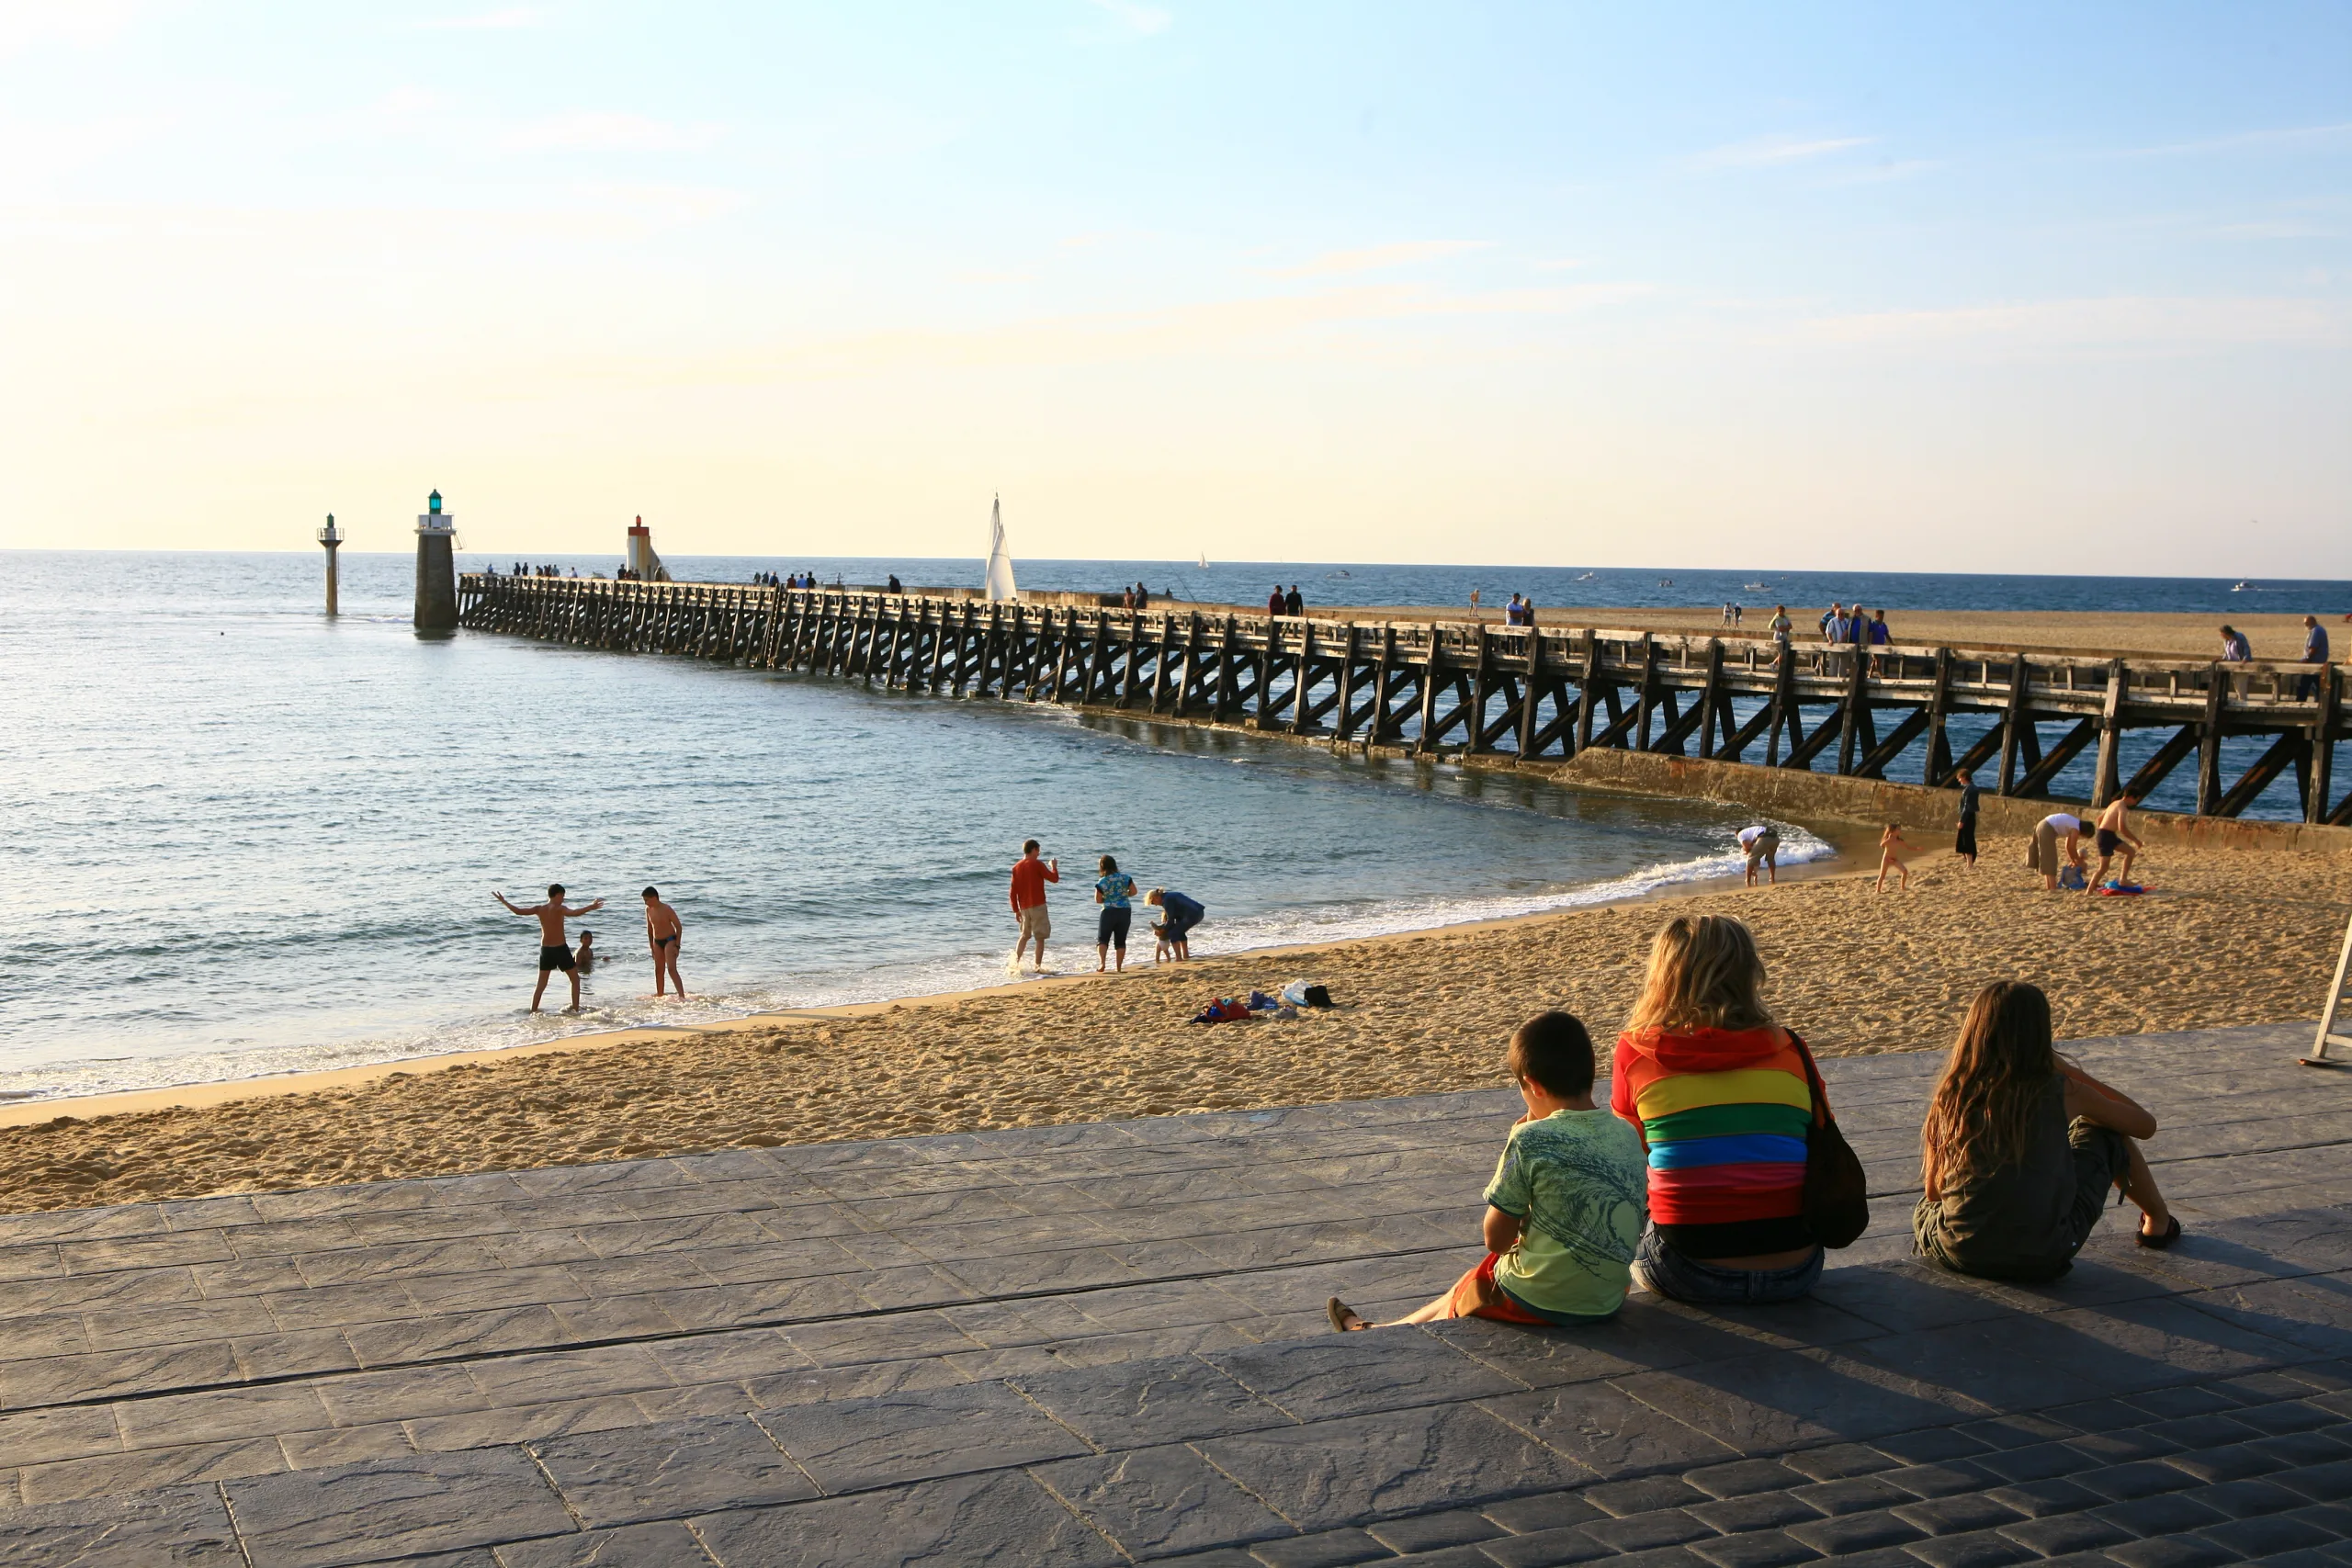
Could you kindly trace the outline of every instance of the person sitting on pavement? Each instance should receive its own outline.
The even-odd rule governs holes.
[[[1636,1126],[1648,1156],[1649,1224],[1632,1264],[1635,1284],[1676,1300],[1701,1304],[1755,1304],[1795,1300],[1808,1293],[1822,1273],[1825,1253],[1803,1213],[1809,1134],[1815,1112],[1814,1076],[1804,1043],[1774,1020],[1760,996],[1765,974],[1750,929],[1732,916],[1677,916],[1652,944],[1646,980],[1615,1048],[1611,1104],[1616,1114]]]
[[[2168,1248],[2182,1233],[2157,1188],[2138,1143],[2158,1131],[2153,1114],[2054,1053],[2049,1000],[2040,987],[2003,980],[1984,987],[1972,1005],[1932,1097],[1922,1128],[1923,1195],[1914,1213],[1915,1245],[1920,1256],[1956,1272],[1994,1279],[2041,1281],[2064,1274],[2097,1224],[2112,1188],[2143,1210],[2136,1238],[2142,1247]]]
[[[1611,1318],[1623,1303],[1644,1216],[1645,1172],[1639,1139],[1630,1125],[1595,1104],[1592,1093],[1597,1061],[1589,1033],[1577,1017],[1556,1010],[1529,1020],[1511,1035],[1506,1064],[1527,1108],[1511,1131],[1487,1191],[1482,1234],[1487,1255],[1446,1292],[1396,1322],[1401,1325],[1474,1316],[1533,1326],[1595,1323]],[[1374,1326],[1336,1296],[1326,1306],[1333,1328],[1349,1333]]]

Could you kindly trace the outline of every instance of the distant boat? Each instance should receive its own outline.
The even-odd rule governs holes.
[[[2233,592],[2240,592],[2253,591],[2249,582],[2245,581],[2241,581],[2233,584],[2230,591]]]
[[[1340,570],[1326,574],[1326,581],[1331,581],[1350,578],[1351,574],[1345,570]]]
[[[1662,578],[1658,580],[1657,585],[1661,587],[1670,587],[1674,585],[1673,580],[1669,578]]]
[[[1758,592],[1768,591],[1770,587],[1768,583],[1759,581],[1743,584],[1743,591]]]
[[[1204,552],[1199,556],[1198,570],[1208,570],[1210,566]]]

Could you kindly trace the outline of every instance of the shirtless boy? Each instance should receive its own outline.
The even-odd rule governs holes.
[[[2138,803],[2139,795],[2127,791],[2105,807],[2096,823],[2096,846],[2100,856],[2098,873],[2091,880],[2092,887],[2106,886],[2110,861],[2120,852],[2122,860],[2117,880],[2129,882],[2136,853],[2145,845],[2129,825],[2129,808]]]
[[[656,984],[655,998],[663,996],[665,981],[674,986],[676,996],[683,1000],[686,995],[676,964],[682,935],[682,920],[674,909],[661,899],[657,888],[650,886],[643,889],[649,944],[652,956]]]
[[[564,903],[565,889],[560,884],[548,886],[547,901],[531,907],[518,907],[496,890],[492,895],[510,913],[539,919],[542,937],[537,978],[529,1010],[538,1011],[549,973],[560,969],[567,974],[571,987],[570,1012],[580,1011],[580,976],[564,930],[567,919],[579,918],[604,906],[601,898],[579,908],[568,908]]]

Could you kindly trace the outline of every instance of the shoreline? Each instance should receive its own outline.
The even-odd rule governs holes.
[[[1079,986],[1181,973],[1182,965],[1152,966],[1148,958],[1124,972],[1061,971],[979,987],[748,1014],[711,1023],[639,1026],[587,1032],[548,1041],[401,1057],[342,1067],[300,1070],[86,1095],[0,1102],[0,1130],[178,1110],[206,1110],[254,1099],[354,1090],[392,1079],[568,1054],[820,1024],[907,1010],[947,1008],[976,1000],[1037,994]],[[1637,892],[1561,908],[1377,933],[1221,952],[1193,962],[1258,961],[1503,931],[1589,911],[1745,891],[1744,873],[1665,884]],[[1854,822],[1799,823],[1830,845],[1830,854],[1784,868],[1783,883],[1873,876],[1876,868],[1858,865],[1866,849],[1875,850],[1874,829]]]

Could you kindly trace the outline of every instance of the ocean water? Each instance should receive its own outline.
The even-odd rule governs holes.
[[[1739,814],[1704,806],[1594,796],[1443,769],[1345,761],[1303,747],[1070,716],[1016,705],[891,694],[831,681],[540,645],[484,633],[421,639],[409,628],[409,558],[345,555],[343,617],[322,617],[317,556],[10,552],[0,558],[0,669],[10,713],[0,763],[0,1096],[51,1097],[348,1065],[645,1023],[705,1021],[770,1009],[911,995],[1001,980],[1012,937],[1004,875],[1024,836],[1062,858],[1053,960],[1060,969],[1092,966],[1091,864],[1109,852],[1144,885],[1182,888],[1209,907],[1199,952],[1404,930],[1587,902],[1736,869]],[[527,903],[551,880],[611,906],[585,922],[608,957],[588,984],[582,1016],[527,1015],[537,928],[497,908],[494,888]],[[683,913],[688,1002],[651,1003],[638,891],[653,883]],[[678,562],[722,578],[797,562]],[[1828,847],[1792,826],[1783,857],[1826,855]]]

